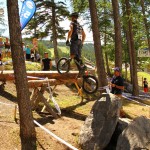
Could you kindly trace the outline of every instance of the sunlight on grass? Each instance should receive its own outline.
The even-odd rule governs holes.
[[[31,71],[37,71],[41,70],[41,64],[36,62],[26,62],[26,70]]]
[[[29,71],[36,71],[37,69],[37,71],[41,70],[41,64],[36,62],[26,61],[25,62],[26,66],[26,70]],[[12,61],[10,58],[4,58],[3,61],[3,63],[7,63],[4,65],[5,69],[6,70],[13,70],[13,66]]]
[[[131,118],[135,118],[139,116],[145,116],[149,118],[150,118],[150,108],[143,106],[134,102],[130,101],[124,99],[123,102],[123,109],[127,115]]]

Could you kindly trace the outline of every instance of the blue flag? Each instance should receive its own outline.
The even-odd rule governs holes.
[[[33,0],[25,0],[23,3],[22,8],[20,14],[20,18],[21,30],[23,30],[33,16],[36,10],[36,6]]]

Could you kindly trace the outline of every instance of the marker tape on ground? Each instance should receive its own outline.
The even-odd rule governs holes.
[[[134,102],[142,105],[150,108],[150,105],[147,105],[145,104],[132,99],[123,95],[121,96],[127,99],[127,100],[134,101]]]
[[[73,146],[65,141],[59,137],[57,136],[46,128],[40,124],[36,121],[34,119],[34,123],[37,125],[49,134],[56,139],[68,147],[73,150],[79,150]]]
[[[138,96],[143,97],[150,98],[150,96],[148,95],[140,95]]]
[[[140,100],[143,100],[141,97],[129,95],[129,96],[126,97],[138,99]]]

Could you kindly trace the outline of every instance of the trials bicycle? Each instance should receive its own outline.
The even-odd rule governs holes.
[[[97,78],[93,75],[89,75],[85,73],[85,69],[82,73],[81,78],[83,78],[82,83],[82,87],[83,91],[89,94],[92,94],[96,92],[98,88],[98,82]],[[64,74],[69,72],[70,70],[70,69],[72,58],[69,58],[63,57],[59,59],[57,63],[57,70],[60,74]],[[75,58],[74,61],[77,67],[77,63],[78,65],[79,63]]]

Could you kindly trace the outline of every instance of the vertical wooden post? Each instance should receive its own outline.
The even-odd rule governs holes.
[[[17,122],[17,116],[16,118],[17,110],[17,105],[15,105],[14,114],[14,121]]]

